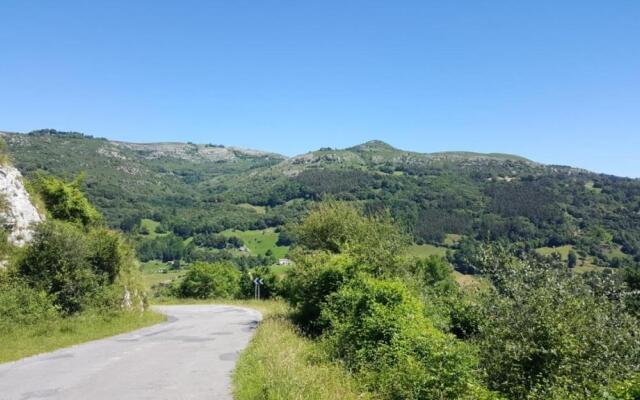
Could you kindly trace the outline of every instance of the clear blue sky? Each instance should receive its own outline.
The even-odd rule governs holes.
[[[0,4],[0,130],[26,131],[46,127],[132,141],[187,141],[244,146],[294,155],[324,146],[343,147],[378,138],[400,148],[425,152],[452,150],[516,153],[542,162],[566,164],[619,175],[640,177],[640,0],[485,1],[372,1],[268,1],[41,1],[3,0]]]

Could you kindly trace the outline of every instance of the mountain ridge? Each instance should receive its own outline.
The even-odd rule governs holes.
[[[359,154],[385,153],[393,153],[397,156],[442,159],[487,159],[521,161],[541,165],[545,165],[518,155],[496,152],[484,153],[469,151],[451,151],[421,152],[399,149],[381,140],[375,139],[344,148],[322,148],[291,156],[287,156],[280,153],[229,145],[198,143],[175,141],[143,142],[133,142],[96,137],[78,132],[68,132],[51,129],[42,129],[24,133],[20,132],[0,131],[0,136],[15,135],[56,135],[76,138],[81,137],[89,139],[101,140],[113,145],[139,151],[149,151],[156,158],[171,156],[193,160],[198,158],[191,155],[189,151],[206,154],[203,158],[212,161],[230,160],[234,158],[235,152],[243,155],[257,157],[269,157],[281,160],[302,160],[310,158],[315,154],[327,155],[333,153],[340,153],[344,154],[351,152]]]
[[[68,133],[47,130],[29,134],[2,133],[15,165],[28,180],[45,173],[70,180],[84,173],[83,188],[92,202],[103,212],[109,224],[127,231],[135,230],[144,218],[159,222],[164,232],[171,232],[185,239],[195,234],[221,232],[227,229],[252,230],[270,228],[282,229],[301,218],[313,204],[328,197],[357,203],[371,211],[387,209],[416,242],[442,245],[448,234],[478,240],[504,240],[532,247],[571,245],[597,259],[601,265],[619,265],[640,256],[640,180],[594,173],[576,168],[541,164],[521,157],[496,153],[450,152],[422,153],[401,150],[381,141],[370,141],[343,149],[323,148],[294,157],[286,157],[260,151],[246,152],[230,147],[184,143],[135,144],[110,141],[73,132]]]

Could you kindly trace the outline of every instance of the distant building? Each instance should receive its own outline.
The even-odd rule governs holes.
[[[278,260],[278,265],[291,265],[292,263],[293,262],[289,259],[285,258]]]

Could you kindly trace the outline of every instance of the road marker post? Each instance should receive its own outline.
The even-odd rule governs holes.
[[[256,300],[260,300],[260,286],[264,284],[264,282],[261,278],[257,277],[253,280],[254,286],[254,297]]]

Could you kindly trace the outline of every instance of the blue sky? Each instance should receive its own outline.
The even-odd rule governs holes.
[[[454,150],[516,153],[542,162],[572,165],[624,176],[640,176],[640,1],[543,1],[329,1],[141,1],[39,1],[3,0],[0,4],[0,130],[26,131],[46,127],[132,141],[189,141],[250,147],[293,155],[326,146],[345,147],[372,139],[385,140],[396,147],[423,152]]]

